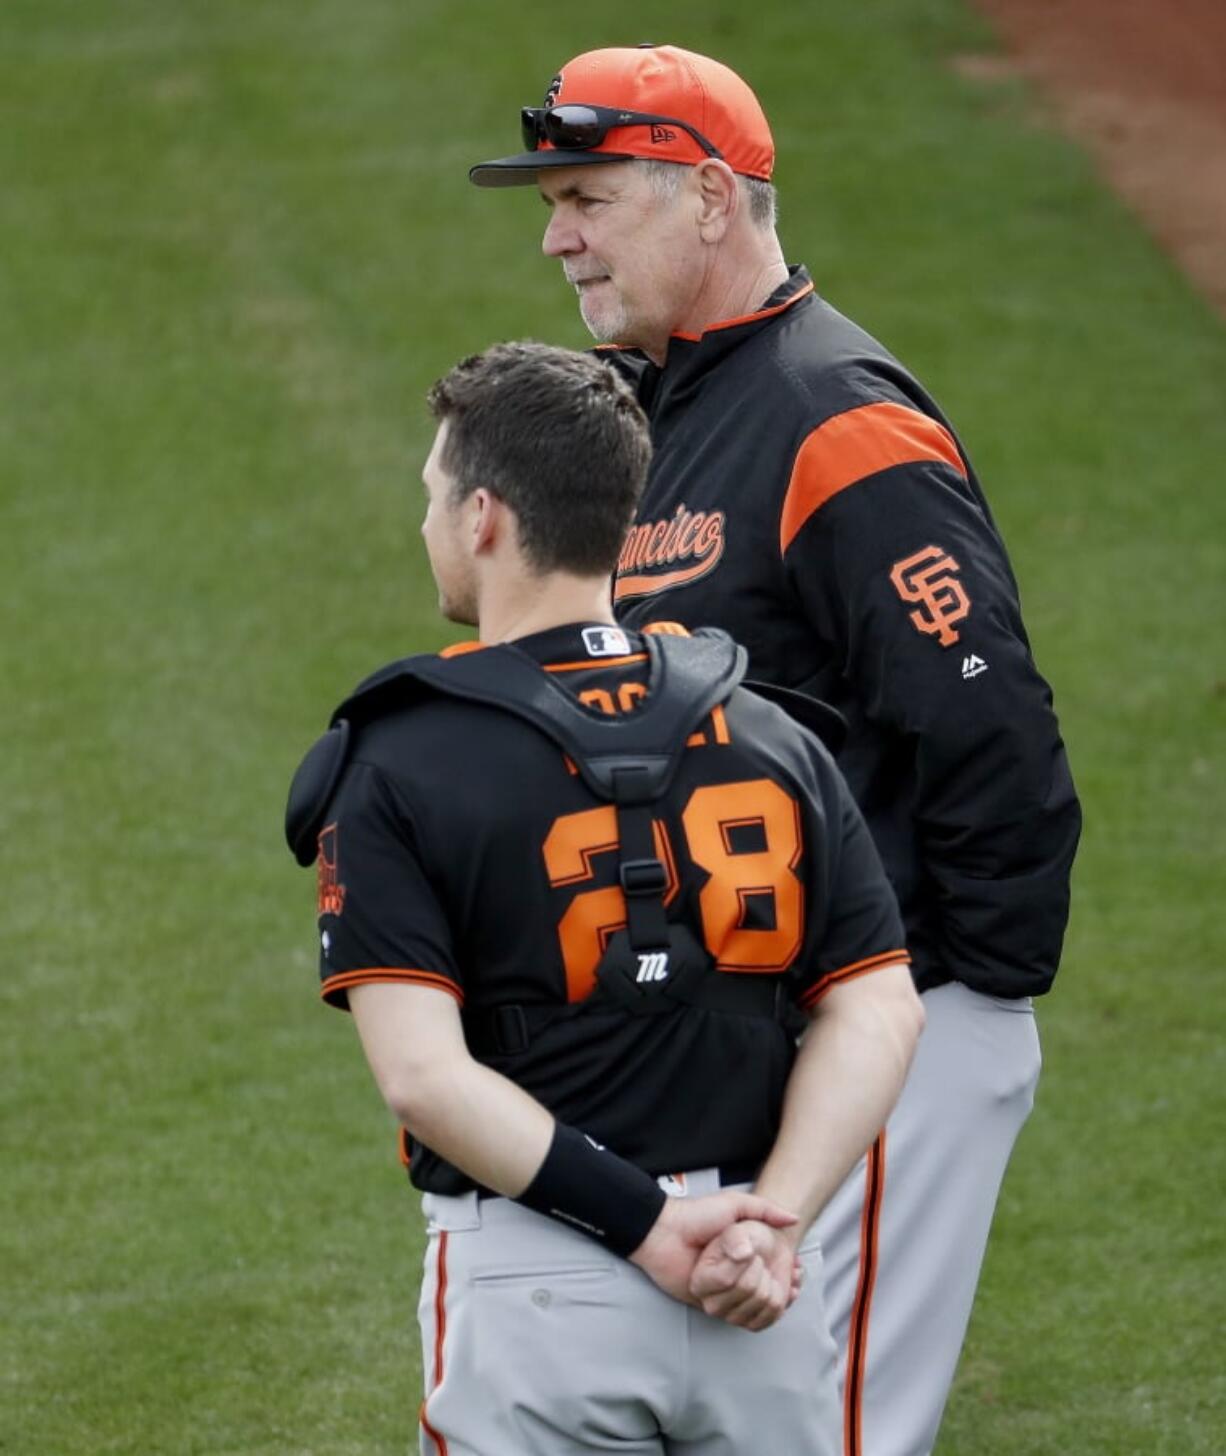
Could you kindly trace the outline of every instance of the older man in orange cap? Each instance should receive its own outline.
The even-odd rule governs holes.
[[[521,110],[524,150],[472,168],[478,186],[536,185],[550,211],[542,246],[578,293],[581,313],[610,365],[632,381],[652,426],[654,463],[613,584],[618,619],[635,628],[655,618],[725,628],[748,646],[754,676],[827,700],[849,721],[842,763],[899,898],[928,1023],[902,1096],[878,1142],[819,1217],[828,1308],[843,1350],[846,1456],[925,1456],[932,1449],[966,1328],[999,1188],[1015,1139],[1031,1108],[1041,1060],[1031,998],[1048,990],[1059,963],[1081,816],[1048,687],[1032,659],[1010,561],[967,452],[935,401],[897,358],[818,295],[805,269],[787,265],[775,228],[774,141],[750,85],[720,62],[670,45],[596,50],[570,60],[550,82],[542,105]]]

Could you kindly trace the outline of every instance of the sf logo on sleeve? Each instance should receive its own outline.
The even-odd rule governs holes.
[[[953,625],[968,616],[971,603],[956,574],[960,569],[955,559],[938,546],[929,545],[914,554],[895,563],[890,573],[890,580],[901,600],[921,604],[908,615],[916,629],[926,635],[936,635],[941,646],[948,647],[960,639]]]
[[[332,823],[324,828],[318,836],[317,877],[317,912],[320,916],[327,915],[339,916],[342,912],[346,890],[344,885],[339,883],[337,853],[337,823]]]

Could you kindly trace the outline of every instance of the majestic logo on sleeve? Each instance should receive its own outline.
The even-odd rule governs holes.
[[[339,916],[342,912],[346,888],[338,882],[337,849],[337,825],[333,823],[322,830],[318,837],[317,878],[317,904],[318,914]]]
[[[920,603],[908,616],[916,629],[926,635],[935,635],[943,648],[960,640],[954,624],[966,618],[970,610],[971,602],[957,576],[960,569],[957,561],[940,547],[931,545],[895,563],[890,573],[890,580],[902,601]]]
[[[722,557],[725,546],[725,512],[690,512],[682,502],[671,517],[634,526],[629,531],[619,559],[614,594],[615,601],[658,592],[699,579],[713,571]]]

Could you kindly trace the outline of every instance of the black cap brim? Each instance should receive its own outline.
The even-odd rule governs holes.
[[[475,165],[470,169],[469,178],[474,185],[485,187],[504,187],[532,185],[538,172],[550,167],[579,166],[635,160],[632,155],[589,150],[565,150],[552,148],[493,160]]]

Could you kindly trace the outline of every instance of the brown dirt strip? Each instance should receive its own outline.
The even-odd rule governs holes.
[[[1012,69],[1033,80],[1050,96],[1062,124],[1089,149],[1106,177],[1224,317],[1226,313],[1226,0],[973,0],[994,23],[1009,52]]]

